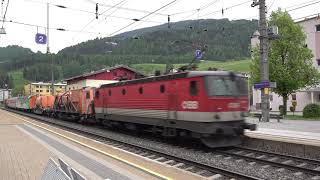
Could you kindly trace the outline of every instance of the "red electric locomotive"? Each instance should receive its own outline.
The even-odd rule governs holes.
[[[95,109],[95,118],[107,126],[119,126],[134,130],[142,130],[160,134],[167,137],[184,136],[188,136],[198,138],[207,146],[212,147],[233,146],[241,143],[241,136],[245,129],[255,129],[255,125],[244,123],[244,117],[247,111],[247,106],[248,102],[247,95],[247,83],[243,76],[224,71],[190,71],[166,75],[126,81],[103,85],[95,91],[94,103]]]

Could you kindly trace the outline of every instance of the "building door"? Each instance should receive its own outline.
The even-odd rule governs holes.
[[[173,82],[169,82],[168,91],[168,114],[167,119],[177,119],[177,115],[178,101],[177,85],[176,81],[171,81]]]

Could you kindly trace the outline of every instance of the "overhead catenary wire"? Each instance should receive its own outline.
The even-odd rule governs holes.
[[[287,10],[287,12],[288,12],[300,9],[306,7],[319,3],[320,3],[320,1],[317,1],[315,2],[301,6],[299,6],[299,7]]]
[[[139,21],[151,15],[164,8],[176,2],[177,1],[179,0],[174,0],[165,5],[159,8],[154,11],[153,11],[142,17],[138,19],[134,19],[135,21],[115,31],[108,36],[111,36],[127,28],[132,25],[138,21]]]
[[[183,14],[185,14],[191,12],[196,12],[199,10],[197,9],[203,10],[211,6],[219,1],[220,0],[215,0],[211,2],[196,9],[189,10],[176,13],[169,14],[172,16]]]
[[[312,14],[305,16],[293,19],[294,21],[303,20],[307,18],[318,17],[320,20],[320,12],[314,14]]]
[[[155,14],[152,14],[152,15],[143,20],[140,20],[137,24],[130,28],[130,29],[134,29],[141,25],[141,24],[147,20],[147,21],[152,18],[153,18]],[[168,15],[166,19],[168,20],[169,18],[171,23],[171,15]],[[168,9],[169,7],[170,9],[170,6],[166,6],[168,7],[162,9],[162,11],[164,11]],[[166,23],[168,23],[168,21],[159,23],[160,25]]]
[[[306,4],[317,1],[318,0],[311,0],[306,2],[295,4],[284,8],[287,9],[288,9],[298,6],[305,4]]]
[[[151,13],[151,11],[144,10],[131,8],[125,7],[114,7],[116,8],[120,8],[118,9],[129,11],[143,13]],[[99,3],[100,6],[109,7],[113,6],[108,4],[103,3]],[[169,14],[157,13],[158,12],[154,13],[155,15],[166,16]],[[86,0],[91,3],[96,4],[97,2],[90,0]]]
[[[33,27],[42,28],[46,28],[46,26],[39,25],[35,24],[32,24],[18,21],[10,20],[0,20],[0,22],[4,22],[5,21],[7,23],[11,23],[21,25]],[[61,28],[48,28],[51,30],[62,31],[73,32],[77,32],[91,34],[100,34],[97,32],[84,31],[80,32],[80,30],[76,30]]]
[[[63,5],[57,4],[55,4],[49,3],[50,6],[56,7],[72,11],[76,11],[85,13],[94,15],[97,13],[93,11],[90,11],[82,9],[75,8]],[[121,16],[109,15],[111,14],[105,15],[100,13],[99,15],[98,13],[99,16],[113,18],[128,20],[132,20],[132,18]],[[27,1],[35,3],[38,3],[46,5],[47,3],[41,1],[29,0],[24,0]],[[144,22],[157,23],[163,23],[163,22],[147,20],[140,20]]]
[[[126,0],[124,1],[123,2],[121,5],[116,8],[114,8],[114,10],[108,14],[107,14],[103,20],[97,21],[99,22],[95,25],[94,26],[99,25],[101,22],[106,21],[108,17],[109,17],[120,9],[118,8],[125,4],[127,0]],[[93,27],[93,25],[92,27],[91,25],[91,30]]]
[[[121,4],[127,0],[123,0],[113,6],[107,9],[100,14],[103,14],[112,9],[120,4]],[[97,19],[95,18],[94,18],[86,24],[80,31],[81,32],[82,31],[87,27],[94,21]]]
[[[227,7],[222,9],[225,11],[239,6],[246,4],[250,2],[252,2],[252,0],[248,0],[248,1],[243,2]],[[218,13],[222,12],[220,11],[222,10],[218,10],[211,12],[200,16],[200,18],[205,16],[212,15]]]

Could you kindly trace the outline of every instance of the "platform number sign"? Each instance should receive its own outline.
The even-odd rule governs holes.
[[[37,44],[46,44],[47,42],[47,36],[45,34],[37,33],[35,37],[35,40]]]
[[[195,59],[200,60],[201,59],[203,54],[201,50],[197,49],[195,52]]]

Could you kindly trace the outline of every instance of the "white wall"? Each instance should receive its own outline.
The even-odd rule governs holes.
[[[301,91],[296,93],[296,98],[297,104],[296,111],[303,111],[303,108],[308,104],[312,103],[311,100],[311,92],[303,91]],[[279,111],[279,106],[282,105],[283,105],[283,101],[282,97],[277,94],[273,92],[270,94],[273,96],[273,100],[271,101],[270,102],[270,107],[273,109],[270,111]],[[261,103],[261,91],[256,89],[253,89],[253,105],[250,109],[254,111],[257,110],[256,107],[256,103]],[[319,96],[320,92],[314,92],[313,95],[314,103],[320,103]],[[291,94],[288,98],[287,105],[287,111],[290,111],[290,106],[292,106],[292,98]]]
[[[4,89],[0,89],[0,101],[4,101],[2,100],[9,98],[11,94],[11,90]]]
[[[313,63],[314,67],[318,68],[318,70],[320,70],[320,66],[318,66],[316,59],[316,58],[320,58],[318,55],[319,53],[320,55],[320,49],[317,49],[320,43],[318,42],[317,44],[316,39],[316,34],[319,34],[319,32],[316,32],[316,25],[320,24],[320,19],[316,18],[314,18],[309,20],[298,22],[298,23],[303,29],[306,35],[306,45],[307,43],[309,50],[310,48],[313,54],[314,54]]]
[[[98,87],[104,84],[108,84],[110,83],[117,82],[119,81],[109,80],[98,80],[87,79],[79,81],[76,83],[72,84],[68,84],[67,86],[67,90],[82,89],[80,88],[87,87]]]

